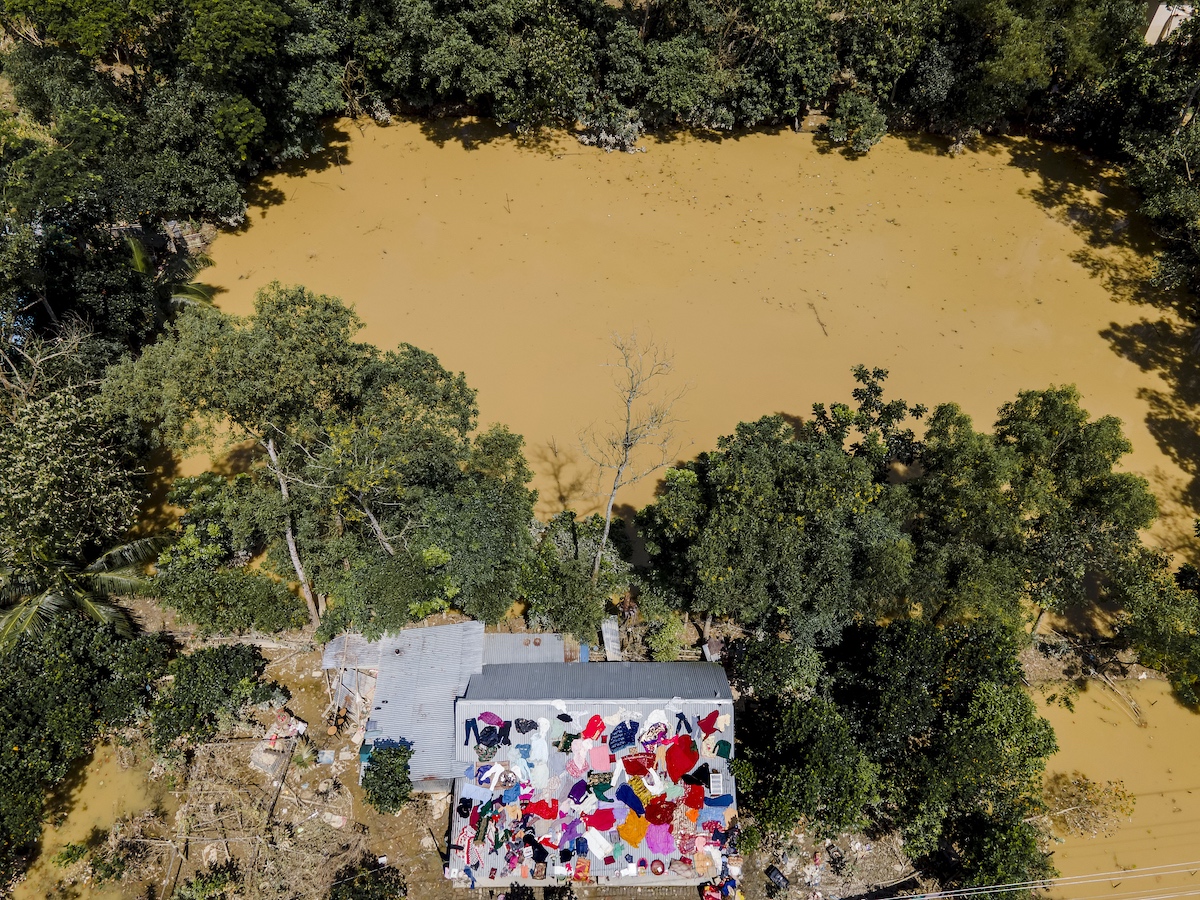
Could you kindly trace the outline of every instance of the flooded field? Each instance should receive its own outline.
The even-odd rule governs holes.
[[[1054,890],[1053,895],[1066,898],[1147,896],[1178,896],[1183,892],[1200,892],[1200,757],[1195,750],[1200,718],[1176,702],[1164,682],[1150,680],[1142,682],[1119,682],[1119,687],[1140,709],[1141,723],[1136,721],[1128,703],[1111,690],[1093,681],[1074,701],[1074,713],[1053,704],[1041,710],[1054,726],[1061,749],[1048,763],[1048,773],[1081,771],[1096,781],[1121,780],[1137,797],[1133,817],[1110,836],[1069,839],[1057,849],[1053,861],[1064,877],[1117,872],[1111,876]],[[1168,868],[1176,863],[1192,863],[1182,870]]]
[[[367,339],[387,348],[407,340],[432,351],[479,390],[482,419],[507,423],[526,438],[544,515],[569,504],[586,512],[596,507],[595,482],[578,453],[577,433],[615,412],[608,369],[610,332],[638,330],[674,348],[677,384],[692,386],[677,408],[685,431],[681,457],[706,449],[738,422],[774,412],[807,415],[813,402],[849,400],[853,363],[888,367],[892,394],[928,404],[956,400],[986,428],[1000,404],[1021,389],[1074,382],[1091,412],[1122,417],[1136,449],[1128,464],[1151,479],[1167,513],[1156,538],[1174,549],[1191,549],[1192,475],[1200,468],[1194,428],[1179,428],[1180,420],[1197,417],[1189,393],[1200,388],[1178,365],[1188,337],[1168,312],[1138,302],[1150,247],[1114,175],[1066,150],[1022,140],[992,140],[954,159],[931,140],[890,137],[861,160],[826,152],[808,134],[753,134],[716,142],[690,137],[647,144],[645,154],[604,154],[561,138],[530,147],[481,125],[399,122],[385,129],[342,122],[320,165],[263,180],[243,231],[217,238],[206,279],[222,288],[217,303],[233,313],[247,313],[255,290],[275,278],[340,296],[359,309]],[[638,507],[653,497],[653,478],[627,490],[620,501]]]

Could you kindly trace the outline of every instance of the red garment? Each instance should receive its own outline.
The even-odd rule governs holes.
[[[603,833],[608,831],[615,827],[615,816],[613,808],[600,808],[595,813],[582,815],[581,817],[587,826]]]
[[[556,820],[559,815],[558,799],[553,799],[549,801],[542,800],[526,805],[523,810],[523,814],[537,816],[547,820]]]
[[[593,740],[597,739],[603,732],[605,728],[602,718],[598,715],[593,715],[590,719],[585,729],[582,734],[582,738]]]
[[[669,825],[673,820],[677,803],[668,800],[663,796],[659,796],[654,798],[646,808],[646,820],[653,825]]]
[[[694,742],[691,736],[684,734],[674,738],[671,744],[666,751],[665,758],[668,776],[672,781],[677,782],[699,762],[699,755]]]
[[[715,724],[718,717],[718,710],[714,710],[710,713],[697,721],[705,738],[717,731],[716,724]]]
[[[652,753],[634,753],[620,759],[628,775],[633,776],[646,775],[655,766],[655,755]]]
[[[702,785],[687,785],[686,792],[683,798],[684,805],[692,809],[702,809],[704,802],[705,790]]]

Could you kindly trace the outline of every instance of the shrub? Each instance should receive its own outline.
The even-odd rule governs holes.
[[[386,866],[380,866],[370,857],[364,857],[357,865],[344,868],[337,873],[328,900],[390,900],[407,897],[407,889],[403,874],[396,869]]]
[[[404,806],[410,796],[412,788],[408,764],[412,754],[411,747],[404,745],[377,748],[371,755],[369,767],[363,773],[362,785],[368,802],[381,813],[394,813]]]
[[[838,144],[847,144],[854,153],[866,153],[883,138],[887,131],[887,118],[871,98],[853,91],[848,91],[840,97],[828,126],[828,136],[831,141]]]
[[[164,752],[179,744],[193,744],[207,740],[228,727],[247,705],[265,702],[283,690],[277,685],[259,680],[266,663],[257,648],[247,645],[229,645],[202,649],[172,661],[169,668],[175,679],[157,698],[152,708],[153,743],[157,751]]]

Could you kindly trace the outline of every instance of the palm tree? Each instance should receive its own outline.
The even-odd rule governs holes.
[[[125,613],[111,602],[113,595],[143,593],[149,585],[140,572],[143,567],[156,558],[165,540],[160,537],[149,537],[133,541],[111,549],[90,562],[55,557],[44,548],[31,550],[29,564],[19,567],[7,566],[0,570],[0,655],[9,652],[24,633],[37,634],[54,618],[72,610],[83,614],[99,623],[111,625],[121,637],[132,637],[132,626]]]
[[[213,264],[211,258],[204,254],[192,255],[185,252],[172,253],[160,268],[156,268],[145,246],[135,237],[127,236],[126,240],[131,252],[131,265],[135,270],[151,279],[160,307],[161,314],[164,318],[186,306],[211,305],[215,289],[211,286],[194,280],[201,271]]]

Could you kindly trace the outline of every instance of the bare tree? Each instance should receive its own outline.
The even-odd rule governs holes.
[[[679,421],[674,415],[674,404],[686,393],[687,385],[675,391],[664,390],[662,381],[673,372],[673,357],[667,348],[651,339],[641,342],[635,331],[626,336],[614,332],[611,341],[619,359],[606,364],[614,370],[614,385],[621,400],[620,417],[601,426],[594,425],[579,435],[583,454],[600,469],[600,479],[608,471],[613,475],[605,509],[603,534],[593,563],[592,582],[597,581],[611,526],[613,510],[618,492],[624,486],[638,482],[672,462],[683,446],[676,438],[675,427]]]

